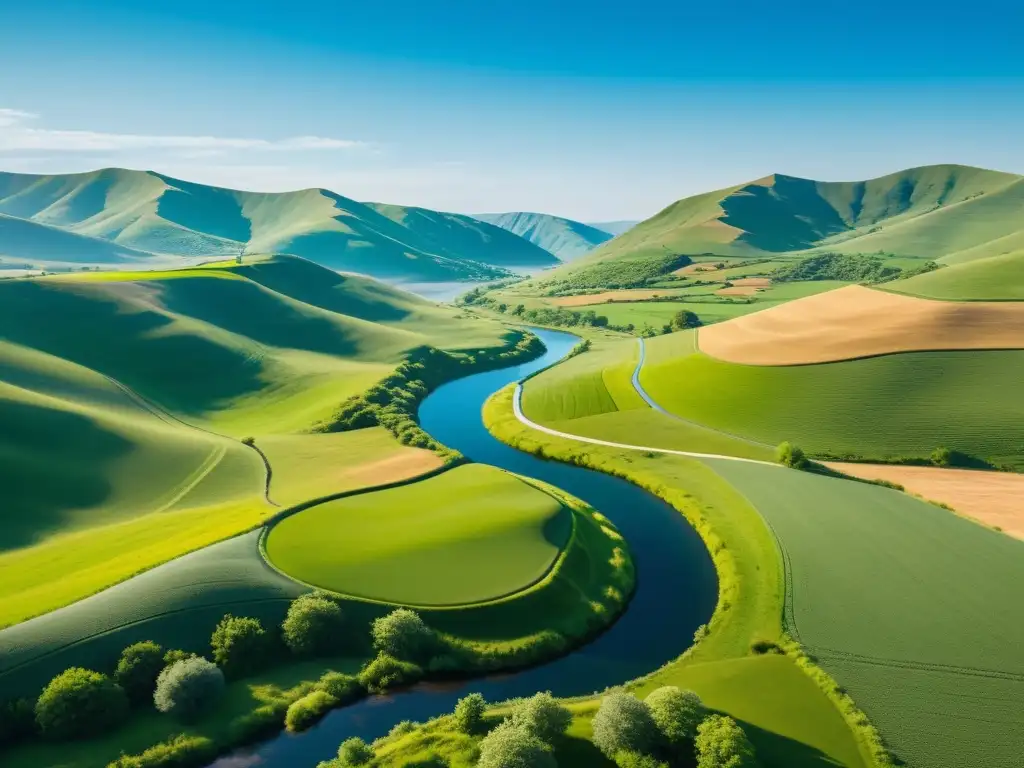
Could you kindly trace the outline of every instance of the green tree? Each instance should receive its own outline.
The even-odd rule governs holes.
[[[97,672],[80,668],[71,668],[56,676],[46,687],[35,705],[36,722],[44,736],[58,740],[91,737],[111,730],[124,721],[128,715],[129,703],[125,691],[108,677]]]
[[[398,609],[385,616],[377,618],[373,623],[371,631],[374,649],[396,658],[416,662],[422,662],[431,656],[437,645],[437,637],[433,630],[425,624],[419,614],[409,609]]]
[[[122,687],[133,705],[151,704],[157,678],[166,665],[164,658],[164,649],[159,645],[151,641],[144,641],[128,646],[122,651],[114,676],[115,682]]]
[[[950,467],[954,462],[954,453],[951,449],[941,446],[932,451],[930,459],[933,464],[940,467]]]
[[[670,322],[672,328],[678,330],[701,327],[703,323],[699,318],[697,314],[689,310],[681,310],[674,314]]]
[[[698,727],[695,743],[698,761],[697,768],[753,768],[757,765],[753,748],[744,732],[732,718],[719,715],[710,715]]]
[[[808,461],[804,452],[800,447],[787,441],[779,444],[776,450],[776,460],[783,465],[796,469],[801,469],[807,466]]]
[[[614,758],[619,752],[638,752],[644,754],[649,753],[656,744],[658,732],[648,708],[631,694],[621,691],[613,691],[604,697],[592,723],[594,744],[609,758]]]
[[[367,765],[374,757],[374,752],[370,746],[362,739],[358,737],[353,737],[346,740],[340,745],[338,753],[338,759],[343,767]]]
[[[214,660],[227,676],[234,678],[244,677],[264,667],[268,660],[271,648],[271,636],[267,633],[258,619],[247,617],[236,617],[226,614],[215,628],[211,640],[211,644]]]
[[[343,633],[345,623],[343,612],[337,602],[320,593],[311,593],[299,597],[292,601],[282,626],[282,635],[285,643],[293,653],[302,656],[310,656],[339,651],[338,637]]]
[[[193,657],[185,660],[178,661],[164,669],[159,676],[154,696],[154,704],[159,711],[187,722],[195,719],[214,703],[223,693],[225,685],[223,672],[213,663],[203,657]]]
[[[657,728],[666,742],[676,748],[686,745],[695,738],[697,729],[706,712],[698,695],[692,691],[682,690],[675,686],[665,686],[655,690],[645,698],[645,703]]]
[[[478,768],[557,768],[557,764],[548,746],[531,732],[509,721],[500,724],[480,741],[480,757],[477,764]]]
[[[475,734],[482,730],[486,708],[486,701],[480,693],[472,693],[458,700],[453,714],[453,718],[457,729],[465,734]]]
[[[512,711],[510,719],[516,725],[523,727],[547,744],[552,744],[556,738],[565,733],[572,720],[572,716],[568,709],[555,700],[550,692],[542,692],[517,702]]]

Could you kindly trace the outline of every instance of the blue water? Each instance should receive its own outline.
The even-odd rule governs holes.
[[[483,403],[496,390],[562,358],[579,339],[567,333],[536,329],[548,349],[544,356],[527,364],[471,376],[440,387],[423,402],[419,413],[421,424],[433,437],[473,459],[550,483],[582,499],[613,521],[628,542],[638,571],[638,587],[626,612],[608,631],[577,651],[544,665],[519,672],[445,685],[423,684],[399,694],[373,697],[329,714],[317,727],[298,735],[284,734],[269,742],[218,760],[213,768],[269,767],[274,768],[308,768],[335,755],[340,742],[354,735],[370,740],[385,734],[400,720],[425,720],[452,710],[458,698],[475,691],[494,701],[549,690],[559,697],[589,694],[651,672],[681,654],[690,645],[695,628],[709,620],[717,598],[717,578],[710,558],[698,536],[679,513],[652,495],[623,480],[590,470],[538,459],[497,442],[484,428],[480,414]]]

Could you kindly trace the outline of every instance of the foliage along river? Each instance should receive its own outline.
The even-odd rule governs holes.
[[[612,520],[629,543],[638,572],[637,589],[626,612],[609,630],[569,655],[527,670],[462,682],[439,684],[424,683],[401,693],[372,697],[333,712],[311,730],[296,735],[284,733],[276,739],[218,760],[212,768],[312,768],[317,762],[334,757],[341,740],[359,735],[368,741],[385,734],[401,720],[422,721],[451,711],[459,698],[471,692],[480,692],[491,702],[547,690],[560,697],[589,694],[649,673],[682,653],[689,646],[696,627],[710,619],[717,597],[717,576],[703,543],[681,514],[651,494],[619,478],[583,468],[541,460],[500,443],[482,426],[481,409],[487,398],[497,390],[561,359],[579,339],[567,333],[535,329],[547,347],[546,354],[530,363],[467,377],[441,386],[422,403],[419,412],[422,427],[436,439],[472,459],[550,483],[583,500]]]

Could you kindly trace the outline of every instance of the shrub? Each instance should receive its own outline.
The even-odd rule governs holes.
[[[617,754],[614,759],[615,764],[620,768],[669,768],[669,764],[661,761],[652,756],[636,752],[624,751]]]
[[[774,654],[784,654],[783,650],[777,642],[763,638],[755,638],[751,643],[750,647],[752,652],[757,655]]]
[[[512,723],[525,729],[547,744],[552,744],[557,737],[565,733],[572,720],[571,712],[554,699],[550,692],[541,692],[529,698],[517,702],[512,711],[511,718]]]
[[[216,665],[204,658],[194,657],[173,663],[162,671],[158,679],[154,696],[154,703],[158,710],[184,721],[192,720],[214,703],[223,693],[225,683],[223,673]]]
[[[43,735],[55,739],[71,739],[96,735],[113,729],[127,717],[129,705],[125,691],[108,677],[97,672],[80,668],[71,668],[56,676],[46,687],[35,705],[35,719]]]
[[[951,449],[941,446],[933,450],[930,457],[931,462],[936,466],[945,467],[950,467],[953,463],[954,453]]]
[[[453,716],[456,727],[459,731],[468,734],[473,734],[482,730],[486,705],[484,697],[478,693],[472,693],[460,699],[455,708]]]
[[[292,601],[282,626],[283,639],[292,652],[301,656],[310,656],[327,653],[337,649],[339,636],[344,628],[344,616],[338,603],[321,593],[311,593],[299,597]]]
[[[296,732],[306,729],[321,719],[324,715],[338,704],[338,700],[323,690],[315,690],[310,693],[298,699],[288,707],[285,718],[285,725],[289,731]]]
[[[480,741],[480,757],[477,764],[478,768],[556,768],[556,763],[548,746],[528,730],[509,721],[500,724]]]
[[[672,317],[670,324],[672,330],[677,330],[701,327],[702,323],[697,314],[689,310],[681,310]]]
[[[808,464],[807,459],[803,450],[798,446],[787,441],[780,444],[776,450],[776,460],[783,465],[796,469],[802,469]]]
[[[648,708],[631,694],[621,691],[615,691],[605,696],[592,722],[594,743],[607,757],[612,758],[620,752],[633,752],[648,753],[657,742],[657,729]]]
[[[752,768],[756,765],[753,748],[743,731],[732,718],[719,715],[710,715],[698,726],[696,740],[697,768]]]
[[[217,757],[217,748],[213,741],[205,737],[180,734],[165,742],[156,744],[138,755],[124,755],[109,764],[106,768],[175,768],[205,764]]]
[[[338,753],[338,758],[342,765],[346,767],[351,766],[358,766],[368,764],[374,757],[374,752],[364,740],[358,737],[353,737],[346,740],[340,745]]]
[[[289,706],[288,702],[283,700],[275,700],[231,721],[229,728],[230,741],[235,744],[246,744],[259,741],[278,732],[284,727],[287,710]]]
[[[157,678],[165,665],[163,647],[151,641],[143,641],[126,647],[120,656],[114,675],[115,682],[122,687],[133,705],[150,704],[152,700]]]
[[[163,659],[165,667],[173,664],[178,661],[181,661],[193,658],[198,658],[198,654],[177,649],[169,649],[164,655]]]
[[[34,735],[36,731],[35,706],[31,700],[25,699],[17,699],[0,704],[0,747],[12,745],[27,739]]]
[[[682,690],[675,686],[666,686],[657,689],[648,695],[644,701],[657,728],[666,742],[673,747],[678,747],[692,741],[696,735],[697,728],[706,713],[699,696],[692,691]]]
[[[437,647],[437,637],[433,630],[425,624],[418,614],[408,609],[398,609],[374,621],[371,630],[374,648],[393,657],[410,661],[421,662],[427,659]]]
[[[360,671],[358,679],[360,684],[369,691],[379,693],[395,687],[415,682],[422,678],[423,672],[421,668],[415,664],[397,659],[384,653],[380,653]]]
[[[245,617],[236,617],[228,614],[217,624],[211,639],[214,662],[230,677],[244,677],[264,667],[268,660],[271,648],[271,636],[267,633],[258,619]]]
[[[419,727],[418,723],[408,720],[402,720],[391,728],[388,734],[388,738],[398,738],[413,732]]]
[[[331,671],[324,674],[316,684],[316,689],[323,691],[338,700],[339,704],[347,704],[361,697],[366,692],[356,676]]]

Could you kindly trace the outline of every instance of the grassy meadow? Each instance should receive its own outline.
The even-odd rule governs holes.
[[[737,365],[718,361],[699,353],[679,354],[688,344],[684,333],[648,340],[648,358],[640,375],[643,386],[660,405],[683,418],[726,433],[772,445],[789,439],[813,454],[855,456],[882,460],[903,457],[926,459],[937,446],[945,446],[991,463],[1022,467],[1020,432],[1024,421],[1024,410],[1017,395],[1019,371],[1024,370],[1024,353],[1018,351],[916,352],[816,365],[774,367]]]
[[[1013,253],[957,263],[939,270],[915,276],[886,286],[890,290],[928,298],[956,301],[975,300],[1024,300],[1024,235],[1019,246]]]
[[[1023,605],[992,585],[1019,583],[1024,576],[1024,544],[903,493],[872,485],[737,462],[710,460],[706,463],[757,507],[777,535],[787,563],[787,626],[819,664],[844,686],[906,763],[941,768],[968,765],[1015,766],[1024,745],[1024,733],[1014,725],[1024,699],[1024,663],[1015,649],[1024,621]]]
[[[550,570],[572,536],[573,513],[547,493],[503,471],[483,465],[469,464],[431,478],[399,487],[327,502],[285,518],[271,529],[264,544],[271,564],[302,582],[338,593],[390,603],[420,606],[453,606],[490,601],[518,592],[539,581]]]

